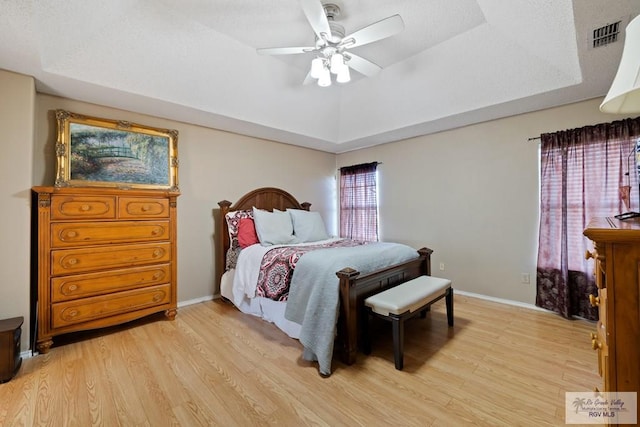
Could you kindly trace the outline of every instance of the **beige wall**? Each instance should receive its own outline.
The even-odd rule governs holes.
[[[226,199],[233,202],[248,191],[263,186],[283,187],[302,201],[308,201],[327,218],[335,217],[336,204],[335,183],[335,155],[187,124],[36,93],[32,78],[0,70],[0,123],[3,129],[3,154],[1,158],[3,220],[0,259],[3,278],[0,282],[0,318],[24,316],[22,349],[29,348],[30,215],[30,188],[35,185],[52,185],[55,177],[55,110],[60,109],[104,118],[121,119],[146,125],[179,130],[179,183],[182,194],[178,202],[178,300],[184,302],[209,298],[218,292],[214,282],[214,221],[213,210],[218,208],[217,202]],[[335,230],[336,225],[334,221],[328,221],[328,227]]]
[[[60,109],[91,116],[123,120],[151,126],[178,130],[179,183],[181,194],[178,203],[178,301],[182,302],[211,297],[219,292],[214,286],[214,224],[213,210],[218,208],[217,202],[226,199],[233,202],[250,190],[265,186],[272,186],[284,188],[302,201],[310,201],[315,209],[327,217],[335,210],[334,178],[335,172],[335,156],[327,153],[238,135],[221,131],[46,95],[38,94],[36,105],[36,127],[35,150],[38,154],[35,160],[34,185],[52,185],[55,175],[55,127],[54,110]]]
[[[2,156],[0,156],[0,204],[2,208],[2,221],[0,221],[0,270],[2,274],[0,281],[0,319],[23,316],[25,321],[22,328],[22,350],[29,349],[30,253],[30,200],[31,174],[33,159],[33,129],[35,94],[34,82],[32,78],[0,70],[0,120]]]
[[[330,154],[182,123],[36,93],[32,78],[0,71],[0,122],[3,127],[2,181],[3,185],[3,237],[0,249],[3,277],[0,283],[0,318],[23,315],[25,319],[23,349],[28,348],[29,286],[29,188],[34,185],[52,185],[55,173],[55,130],[54,109],[60,109],[105,118],[120,119],[179,131],[179,181],[182,195],[179,199],[178,238],[179,302],[209,298],[218,292],[214,285],[214,210],[221,199],[235,201],[248,190],[263,186],[283,187],[302,201],[310,201],[326,220],[331,232],[336,232],[336,157],[338,166],[380,160],[380,207],[383,240],[404,242],[416,248],[426,245],[435,250],[433,260],[434,274],[450,278],[459,290],[533,304],[535,297],[535,271],[538,219],[538,143],[526,140],[541,133],[619,119],[598,111],[599,100],[592,100],[338,155]],[[521,284],[521,273],[531,274],[531,285]],[[438,270],[440,262],[445,264],[445,271]]]
[[[528,138],[549,132],[615,120],[621,117],[599,113],[600,98],[565,106],[488,122],[339,155],[337,167],[372,161],[383,162],[379,167],[381,232],[382,240],[401,241],[414,247],[427,246],[433,249],[433,274],[451,279],[456,289],[488,296],[531,304],[535,304],[535,280],[537,253],[539,197],[538,176],[539,141],[528,142]],[[522,272],[530,275],[530,284],[521,283]],[[438,268],[444,262],[444,271]]]

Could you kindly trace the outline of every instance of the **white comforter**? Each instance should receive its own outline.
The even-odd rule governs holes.
[[[233,280],[232,297],[232,301],[236,306],[240,306],[245,298],[252,299],[256,297],[256,291],[261,263],[264,256],[269,250],[279,247],[286,246],[304,246],[315,245],[337,241],[344,239],[338,238],[333,238],[316,242],[288,245],[278,245],[264,246],[256,244],[243,249],[240,253],[237,261],[235,275]]]

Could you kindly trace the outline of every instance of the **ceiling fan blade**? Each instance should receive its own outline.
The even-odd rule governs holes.
[[[304,13],[311,26],[319,39],[331,39],[331,31],[328,20],[326,16],[324,8],[322,4],[319,0],[300,0],[301,5]]]
[[[314,47],[279,47],[275,48],[260,48],[256,49],[256,53],[264,55],[280,55],[299,54],[311,52],[317,49]]]
[[[368,77],[371,77],[377,74],[382,68],[376,64],[357,55],[355,55],[349,52],[350,53],[344,53],[345,58],[347,59],[346,63],[349,67],[362,74]]]
[[[370,43],[392,36],[401,32],[404,28],[404,23],[400,15],[396,14],[365,27],[349,35],[345,36],[338,46],[349,48],[360,46]]]

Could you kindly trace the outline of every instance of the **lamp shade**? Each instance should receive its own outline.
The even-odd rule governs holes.
[[[347,65],[343,65],[337,74],[336,79],[337,83],[346,83],[350,81],[350,73],[349,68]]]
[[[626,37],[622,56],[616,76],[606,97],[600,106],[601,111],[607,113],[635,113],[640,112],[640,16],[638,16],[630,22],[626,28]]]
[[[310,73],[311,77],[318,79],[321,75],[324,67],[323,60],[322,58],[317,57],[312,60]]]
[[[343,54],[337,53],[336,53],[331,56],[330,63],[330,69],[331,73],[336,74],[337,74],[345,67]]]
[[[331,77],[329,69],[325,68],[324,68],[321,73],[317,84],[321,87],[327,87],[331,85]]]

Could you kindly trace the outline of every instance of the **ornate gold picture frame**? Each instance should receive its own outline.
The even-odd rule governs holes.
[[[178,192],[178,166],[177,149],[178,131],[150,127],[127,122],[86,116],[62,110],[56,110],[57,129],[57,138],[56,149],[57,163],[55,187],[84,186],[128,188],[165,189]]]

